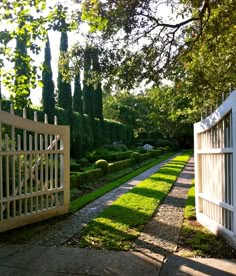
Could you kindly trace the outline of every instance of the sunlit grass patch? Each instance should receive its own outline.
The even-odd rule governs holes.
[[[187,199],[185,208],[184,213],[184,218],[187,219],[194,219],[196,218],[195,201],[195,189],[194,180],[193,183],[190,188],[188,192],[188,197]]]
[[[175,158],[171,162],[164,166],[156,173],[149,178],[143,181],[130,191],[115,201],[111,206],[107,208],[96,218],[91,221],[84,229],[80,238],[80,246],[85,247],[105,248],[119,250],[129,250],[132,246],[132,242],[137,238],[144,227],[153,214],[156,208],[167,194],[188,160],[192,152],[187,152]]]

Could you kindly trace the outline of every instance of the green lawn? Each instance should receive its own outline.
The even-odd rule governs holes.
[[[146,224],[153,214],[156,208],[168,193],[172,185],[188,160],[192,152],[188,151],[173,159],[156,173],[147,179],[143,181],[130,191],[118,199],[109,207],[104,210],[97,218],[93,219],[83,231],[80,240],[80,246],[84,247],[105,248],[119,250],[128,250],[132,247],[132,243],[138,236],[143,229],[145,224]]]
[[[123,184],[131,179],[136,176],[147,170],[172,156],[174,154],[172,151],[171,153],[167,153],[159,157],[154,161],[130,173],[114,181],[104,185],[104,186],[88,194],[82,196],[70,202],[70,212],[74,213],[75,212],[96,199],[107,193],[117,187]]]

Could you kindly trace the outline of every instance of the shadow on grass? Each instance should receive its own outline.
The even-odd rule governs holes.
[[[172,252],[168,249],[159,245],[154,245],[151,240],[155,240],[155,236],[147,242],[142,240],[140,241],[137,239],[140,233],[144,229],[144,225],[133,225],[131,221],[121,221],[126,224],[128,228],[121,229],[116,227],[116,224],[112,225],[108,224],[100,217],[96,220],[93,220],[87,227],[82,230],[81,234],[73,237],[68,243],[71,246],[76,247],[74,246],[97,248],[103,248],[115,250],[129,250],[134,247],[140,246],[150,250],[155,253],[161,254],[166,256]],[[165,229],[165,234],[167,235],[162,235],[162,238],[171,243],[178,243],[178,235],[175,234],[180,232],[180,228],[158,221],[158,227]],[[134,213],[135,212],[130,212],[130,218]],[[137,216],[138,212],[134,215]]]
[[[129,228],[129,231],[123,231],[115,227],[99,221],[93,220],[80,234],[75,236],[69,241],[69,245],[75,246],[76,245],[82,247],[100,248],[100,249],[104,248],[116,250],[129,250],[131,247],[131,241],[135,240],[139,233],[135,228]]]
[[[181,249],[190,250],[193,256],[205,257],[212,258],[236,258],[236,251],[226,243],[224,239],[219,235],[215,235],[206,229],[195,220],[185,220],[181,231],[180,246]]]

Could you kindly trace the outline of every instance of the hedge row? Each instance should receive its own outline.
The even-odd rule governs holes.
[[[78,187],[81,185],[94,181],[96,179],[97,179],[103,175],[103,173],[102,169],[98,169],[100,168],[96,169],[95,169],[84,172],[80,172],[72,174],[70,177],[70,186],[71,188]]]
[[[140,160],[141,162],[146,160],[152,158],[153,156],[151,152],[148,152],[140,155]]]
[[[105,159],[109,162],[119,161],[122,160],[127,159],[131,156],[129,155],[134,151],[128,150],[127,151],[114,153],[108,155],[107,153],[104,157],[104,154],[98,154],[90,155],[89,158],[90,162],[94,162],[99,159]]]
[[[133,159],[124,159],[126,160],[119,161],[112,163],[111,162],[108,166],[108,173],[112,173],[118,171],[122,169],[124,169],[133,165]]]
[[[55,115],[57,116],[59,125],[70,125],[70,134],[71,142],[70,140],[71,150],[71,157],[78,159],[84,157],[86,153],[102,145],[112,143],[118,141],[128,145],[132,142],[133,137],[133,133],[131,128],[124,124],[106,119],[102,121],[97,118],[93,120],[87,115],[82,116],[76,112],[71,113],[61,108],[55,108]],[[38,110],[31,108],[27,108],[27,118],[33,120],[34,116],[34,112],[36,111],[38,115],[38,121],[43,123],[44,119],[44,114],[42,110]],[[2,109],[8,112],[10,111],[10,101],[2,101]],[[22,117],[22,110],[15,110],[15,114]],[[53,123],[52,118],[48,118],[49,123]],[[16,135],[21,133],[20,130],[16,130]]]

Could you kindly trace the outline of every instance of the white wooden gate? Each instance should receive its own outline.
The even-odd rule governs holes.
[[[236,248],[236,91],[233,91],[218,109],[205,119],[199,122],[194,125],[195,162],[196,203],[196,211],[198,221],[214,233],[223,235],[232,246]]]
[[[69,168],[70,158],[69,153],[70,149],[69,126],[64,126],[52,125],[47,123],[47,116],[45,116],[45,123],[37,122],[37,113],[34,113],[34,121],[26,119],[26,110],[23,111],[23,118],[14,115],[13,106],[10,113],[2,111],[0,106],[0,232],[1,232],[68,212],[69,204]]]

